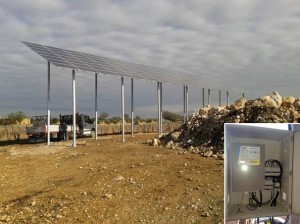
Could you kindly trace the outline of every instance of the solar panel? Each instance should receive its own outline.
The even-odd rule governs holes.
[[[242,93],[246,93],[243,89],[223,83],[223,86],[216,85],[215,81],[209,78],[182,72],[135,63],[106,57],[93,55],[59,48],[37,44],[36,43],[22,42],[27,46],[46,60],[56,66],[61,67],[85,71],[121,76],[133,78],[144,79],[157,82],[171,83],[176,84],[220,90]]]

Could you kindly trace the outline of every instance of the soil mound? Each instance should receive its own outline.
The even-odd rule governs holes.
[[[292,123],[300,121],[300,100],[290,96],[285,97],[281,97],[278,92],[273,92],[272,94],[253,100],[246,100],[244,97],[236,101],[231,105],[222,107],[216,107],[206,106],[205,108],[201,108],[197,113],[192,114],[189,121],[176,130],[153,141],[154,144],[161,144],[167,147],[176,148],[183,148],[203,156],[211,157],[211,156],[223,158],[224,123]]]

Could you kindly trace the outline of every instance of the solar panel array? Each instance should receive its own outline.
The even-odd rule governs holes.
[[[22,42],[27,46],[42,57],[54,65],[60,67],[78,70],[108,74],[127,77],[140,79],[144,79],[157,82],[164,82],[183,85],[221,90],[241,93],[245,91],[237,87],[229,86],[225,84],[218,86],[213,80],[191,74],[145,65],[99,56],[69,50],[27,42]]]

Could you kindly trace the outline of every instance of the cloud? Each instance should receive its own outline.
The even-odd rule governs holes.
[[[160,1],[133,0],[125,1],[93,0],[89,1],[51,0],[39,1],[33,4],[30,0],[2,1],[0,11],[0,26],[1,30],[0,43],[0,111],[1,115],[17,110],[22,110],[30,114],[42,112],[46,107],[46,62],[19,42],[23,40],[135,62],[182,71],[202,76],[203,80],[213,79],[215,83],[220,85],[228,83],[251,91],[254,98],[277,90],[283,95],[292,95],[299,97],[298,89],[299,83],[300,59],[300,3],[296,1],[225,0],[221,1],[204,0],[170,1],[166,0]],[[71,70],[52,67],[51,105],[56,113],[69,112],[71,105]],[[100,78],[101,94],[99,100],[101,107],[113,114],[119,114],[120,79],[115,77],[104,76]],[[94,73],[78,73],[77,78],[79,109],[92,113],[93,109]],[[156,108],[156,84],[136,80],[136,106],[140,108]],[[182,110],[180,105],[182,100],[182,86],[167,86],[164,92],[166,108],[178,111]],[[200,89],[191,92],[191,105],[198,106]],[[126,79],[126,102],[130,102],[129,89],[130,91],[129,79]],[[231,93],[231,101],[240,96],[240,93]],[[216,93],[214,103],[219,104]],[[155,109],[151,114],[155,115]]]

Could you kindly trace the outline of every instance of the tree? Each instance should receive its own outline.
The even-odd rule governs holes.
[[[168,111],[163,111],[162,114],[163,119],[175,122],[177,121],[181,121],[183,118],[182,116],[172,112]]]
[[[56,117],[55,117],[51,119],[51,121],[53,124],[57,124],[59,121],[60,120]]]
[[[7,115],[7,119],[9,124],[15,124],[17,122],[21,122],[25,117],[26,119],[26,115],[21,111],[13,113],[11,113]]]
[[[100,113],[99,119],[101,120],[105,120],[109,117],[109,113],[105,112],[101,112],[103,113]]]
[[[111,123],[117,124],[118,123],[122,120],[121,119],[120,117],[113,117],[109,119]]]

